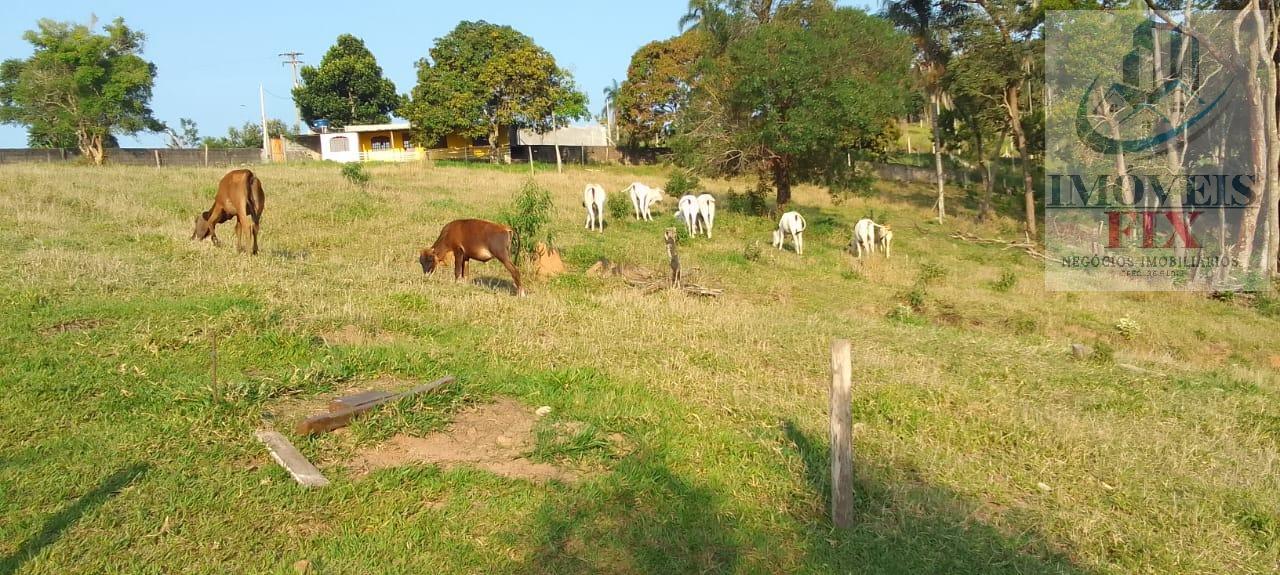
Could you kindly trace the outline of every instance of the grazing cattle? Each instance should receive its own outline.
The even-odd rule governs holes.
[[[853,232],[853,244],[858,258],[863,258],[863,250],[873,254],[875,250],[875,231],[877,224],[872,220],[868,218],[862,218],[855,224]]]
[[[236,217],[237,248],[238,252],[244,252],[251,237],[251,254],[258,254],[258,243],[257,239],[264,205],[264,192],[261,182],[250,170],[240,169],[229,172],[220,180],[212,208],[195,217],[193,233],[191,239],[199,241],[209,237],[216,247],[222,245],[215,232],[215,226]]]
[[[794,248],[798,255],[803,255],[803,238],[802,234],[806,226],[805,218],[796,211],[788,211],[781,216],[778,229],[773,232],[773,245],[779,249],[783,249],[786,234],[791,234]]]
[[[583,205],[586,209],[587,215],[586,224],[586,228],[590,230],[594,227],[603,233],[603,214],[606,204],[606,194],[603,186],[596,184],[588,184],[584,190],[583,195]]]
[[[889,225],[884,225],[882,226],[877,224],[877,233],[876,233],[880,247],[884,250],[886,259],[890,257],[890,248],[893,237],[893,233]]]
[[[639,182],[635,182],[622,191],[628,193],[632,202],[635,214],[637,220],[652,220],[651,209],[653,204],[662,202],[663,198],[663,190],[659,188],[651,188]]]
[[[716,199],[710,194],[705,193],[697,196],[697,201],[698,213],[702,220],[703,226],[706,236],[710,239],[712,235],[712,230],[714,223],[716,207]]]
[[[690,236],[696,236],[699,231],[699,212],[697,198],[692,195],[685,195],[680,198],[678,202],[678,208],[675,217],[682,219],[685,223]]]
[[[455,280],[466,278],[466,266],[468,259],[484,262],[497,258],[512,276],[517,295],[525,295],[518,270],[512,262],[512,244],[515,234],[514,230],[508,226],[488,221],[476,219],[461,219],[452,221],[443,227],[438,238],[432,246],[421,251],[419,261],[425,274],[433,273],[438,265],[452,257]]]

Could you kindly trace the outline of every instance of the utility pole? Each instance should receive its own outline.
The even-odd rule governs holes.
[[[270,161],[271,157],[267,117],[265,110],[265,98],[263,85],[260,83],[260,107],[262,130],[263,157],[265,161]]]
[[[292,51],[278,54],[281,57],[288,57],[288,59],[281,63],[284,65],[288,65],[292,67],[293,86],[296,88],[300,85],[299,78],[298,65],[304,63],[296,57],[300,56],[304,54],[300,52]]]
[[[291,66],[292,70],[293,87],[296,89],[300,86],[298,66],[303,63],[298,57],[304,54],[296,51],[283,52],[278,55],[283,58],[287,57],[288,59],[282,62],[282,66],[286,65]],[[301,127],[301,113],[295,102],[295,124]]]

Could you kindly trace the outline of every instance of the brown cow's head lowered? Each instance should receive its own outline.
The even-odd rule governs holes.
[[[438,259],[431,249],[427,248],[422,250],[420,253],[419,261],[422,267],[424,275],[433,273],[438,263]]]
[[[208,224],[208,219],[210,215],[210,211],[206,211],[195,217],[193,232],[191,239],[194,240],[202,240],[206,238],[210,235],[211,228]]]

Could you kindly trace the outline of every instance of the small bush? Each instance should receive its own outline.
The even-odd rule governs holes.
[[[606,206],[610,216],[614,220],[620,220],[625,219],[633,213],[633,207],[628,195],[620,191],[608,196]]]
[[[1280,300],[1267,293],[1262,292],[1256,294],[1253,300],[1253,307],[1259,314],[1268,317],[1275,317],[1280,316]]]
[[[342,176],[352,184],[364,188],[370,179],[370,176],[364,168],[363,164],[359,162],[349,162],[343,164],[341,170]]]
[[[922,325],[926,323],[925,320],[914,312],[910,306],[899,304],[888,313],[887,317],[892,321],[908,325]]]
[[[753,240],[746,243],[743,249],[743,257],[748,261],[754,262],[759,260],[762,254],[762,248],[760,242],[757,240]]]
[[[1105,364],[1112,363],[1114,360],[1115,350],[1110,344],[1105,341],[1100,340],[1093,343],[1093,353],[1089,356],[1089,360],[1096,363]]]
[[[946,278],[948,271],[940,265],[930,262],[925,262],[920,267],[918,281],[922,284],[929,285]]]
[[[521,189],[516,195],[508,212],[503,218],[504,222],[515,230],[513,245],[515,259],[521,262],[524,256],[533,254],[537,243],[541,242],[551,247],[553,243],[549,227],[554,211],[551,193],[538,185],[530,178],[523,185]]]
[[[740,193],[731,188],[727,193],[725,203],[728,210],[733,213],[751,216],[765,216],[768,212],[767,198],[769,193],[768,185],[763,182],[758,182],[755,188],[749,190],[744,193]]]
[[[695,175],[689,174],[681,170],[675,170],[670,175],[666,182],[664,189],[665,193],[670,196],[677,199],[683,195],[692,194],[696,194],[700,188],[700,181]]]
[[[1004,269],[999,279],[992,284],[992,289],[997,292],[1004,293],[1008,292],[1017,285],[1018,278],[1013,270]]]
[[[1127,341],[1131,341],[1138,337],[1141,332],[1141,328],[1137,321],[1127,316],[1119,319],[1114,326],[1117,332]]]
[[[911,309],[916,311],[920,311],[924,309],[927,294],[923,285],[918,285],[905,294],[904,298]]]

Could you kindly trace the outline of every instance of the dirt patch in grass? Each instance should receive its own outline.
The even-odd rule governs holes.
[[[371,335],[355,325],[348,324],[339,329],[326,332],[321,334],[321,338],[325,344],[330,346],[339,345],[345,345],[350,346],[387,344],[394,343],[397,339],[395,335],[387,332],[381,332]]]
[[[459,414],[446,430],[423,437],[397,435],[385,443],[362,452],[347,464],[360,475],[379,469],[416,464],[436,464],[446,468],[471,466],[503,476],[540,482],[550,480],[573,482],[578,478],[578,473],[555,465],[533,462],[526,456],[535,446],[534,427],[538,417],[531,409],[513,400],[504,398],[493,403],[478,406]]]
[[[74,332],[90,330],[102,326],[105,322],[99,319],[85,318],[80,318],[66,321],[41,329],[40,333],[45,336],[50,336],[68,332]]]

